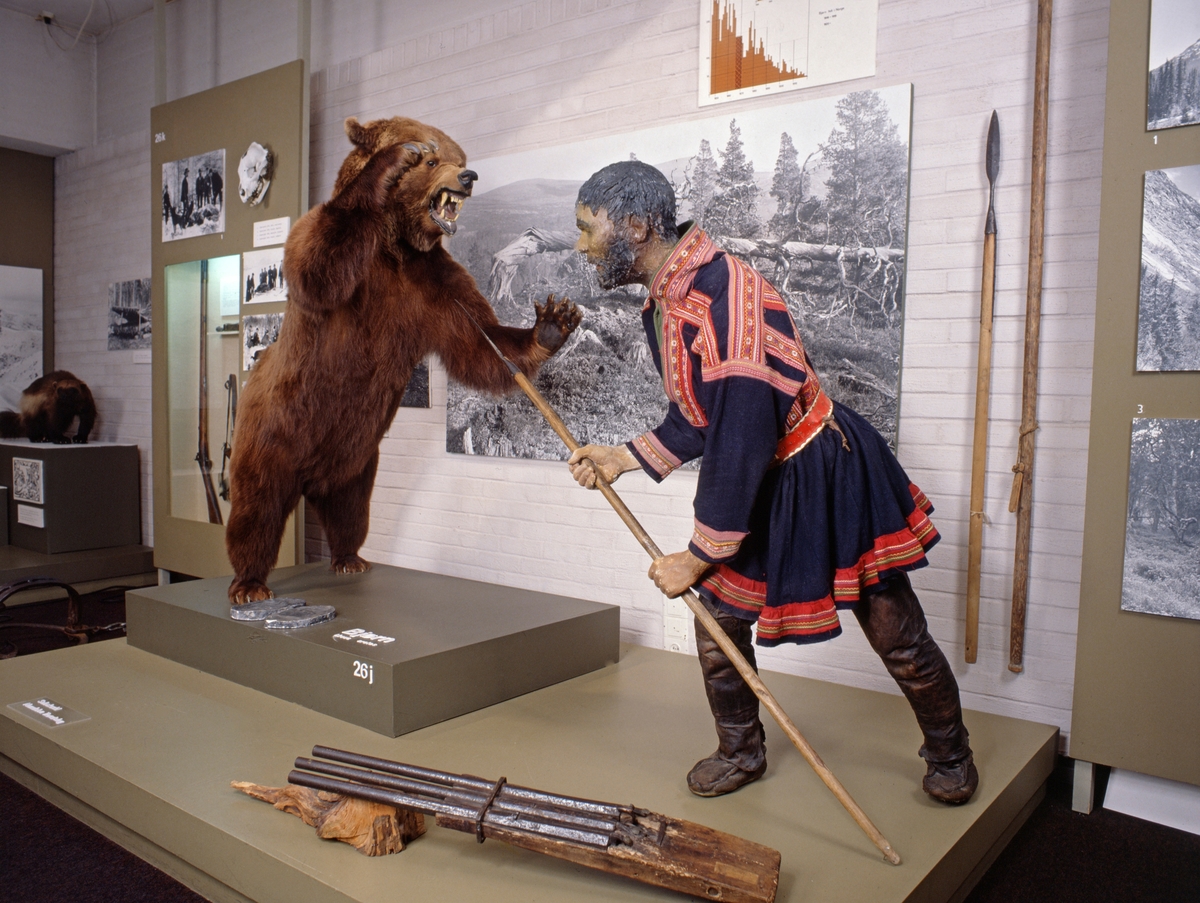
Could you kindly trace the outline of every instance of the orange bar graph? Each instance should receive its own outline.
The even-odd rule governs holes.
[[[713,0],[710,93],[715,94],[805,77],[803,73],[784,63],[776,63],[767,53],[764,41],[756,34],[754,23],[750,23],[745,35],[739,34],[737,15],[731,3]]]

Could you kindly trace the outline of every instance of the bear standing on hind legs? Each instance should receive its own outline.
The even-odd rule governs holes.
[[[231,507],[225,542],[235,574],[228,596],[234,605],[270,598],[266,579],[276,560],[286,519],[302,496],[313,506],[326,532],[334,571],[355,574],[371,567],[358,554],[368,530],[369,506],[383,434],[391,422],[414,367],[431,352],[439,356],[451,377],[471,387],[499,394],[513,389],[511,374],[482,337],[479,327],[529,377],[560,347],[582,318],[573,303],[550,296],[537,310],[532,329],[503,327],[468,272],[448,255],[440,240],[455,233],[458,214],[476,179],[460,147],[443,131],[400,117],[364,123],[348,118],[345,130],[354,147],[342,165],[330,200],[306,213],[293,227],[285,247],[284,270],[290,296],[278,341],[263,353],[241,397],[231,466]]]

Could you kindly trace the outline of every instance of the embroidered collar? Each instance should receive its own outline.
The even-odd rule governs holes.
[[[667,311],[682,302],[690,291],[698,269],[711,261],[721,250],[702,229],[693,224],[687,229],[651,281],[647,305],[658,301]]]

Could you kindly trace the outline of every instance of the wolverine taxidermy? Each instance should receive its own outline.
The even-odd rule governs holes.
[[[509,370],[487,345],[479,327],[525,374],[532,376],[577,327],[582,315],[571,302],[550,297],[537,310],[533,328],[503,327],[468,272],[447,253],[441,238],[455,233],[459,211],[477,179],[460,147],[443,131],[400,117],[361,124],[351,117],[345,127],[353,148],[341,166],[330,200],[306,213],[294,226],[286,243],[283,268],[290,294],[278,341],[264,352],[242,395],[231,462],[231,507],[225,542],[235,574],[228,596],[234,605],[270,598],[266,579],[276,560],[286,519],[303,495],[321,521],[329,544],[334,572],[358,573],[370,567],[357,553],[368,531],[369,505],[383,435],[395,414],[414,367],[430,353],[437,354],[454,380],[499,395],[514,386]]]
[[[14,438],[25,437],[34,442],[52,442],[56,444],[87,443],[89,435],[94,426],[97,412],[93,396],[88,386],[68,371],[58,370],[36,379],[22,393],[19,411],[0,411],[0,438]],[[69,438],[66,433],[77,416],[79,421],[75,435]]]

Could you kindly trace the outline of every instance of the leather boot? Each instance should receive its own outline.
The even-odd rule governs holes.
[[[923,781],[923,790],[935,799],[952,804],[961,804],[970,799],[978,784],[978,777],[962,716],[958,685],[946,658],[929,633],[923,611],[906,575],[902,574],[890,580],[882,590],[862,598],[854,610],[867,638],[910,703],[925,739],[918,754],[927,761],[927,774]]]
[[[718,749],[711,755],[695,764],[687,776],[688,788],[696,795],[710,797],[729,793],[762,776],[766,769],[764,730],[760,720],[758,699],[733,665],[697,619],[695,623],[698,654],[718,738]],[[752,623],[723,613],[714,612],[710,611],[752,667],[756,667],[752,638]]]

